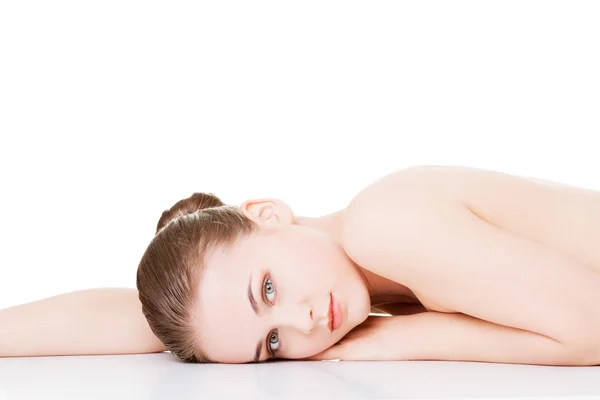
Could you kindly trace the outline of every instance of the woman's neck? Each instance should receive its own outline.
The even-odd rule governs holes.
[[[306,226],[326,233],[332,237],[337,243],[341,245],[340,231],[341,223],[341,219],[344,209],[342,210],[319,217],[306,217],[296,216],[294,223],[299,226]]]

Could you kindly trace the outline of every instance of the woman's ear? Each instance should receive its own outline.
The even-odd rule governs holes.
[[[253,200],[245,200],[240,206],[241,212],[247,217],[251,219],[260,226],[264,228],[273,228],[282,225],[290,224],[294,222],[294,216],[290,207],[282,201],[277,199],[257,199]]]

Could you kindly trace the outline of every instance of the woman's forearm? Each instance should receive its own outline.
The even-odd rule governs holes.
[[[125,288],[98,288],[67,293],[0,310],[0,357],[31,356],[119,354],[148,353],[164,351],[165,347],[151,331],[141,309],[137,290]]]
[[[548,365],[600,365],[600,348],[595,352],[582,352],[543,335],[519,329],[499,325],[464,314],[427,312],[416,315],[392,317],[387,334],[389,350],[400,360],[439,360]]]

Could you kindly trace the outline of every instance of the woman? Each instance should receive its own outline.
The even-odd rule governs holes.
[[[485,170],[462,167],[422,166],[404,169],[383,177],[359,192],[344,209],[319,218],[297,217],[286,203],[276,199],[247,200],[238,207],[224,205],[215,195],[199,193],[180,201],[162,214],[154,237],[139,263],[137,278],[139,302],[131,290],[102,290],[77,292],[2,311],[0,318],[5,324],[25,316],[61,313],[63,326],[52,326],[49,339],[33,338],[25,323],[12,330],[14,337],[30,336],[1,351],[7,355],[136,353],[169,350],[186,362],[241,363],[273,359],[412,360],[449,360],[551,365],[600,365],[600,237],[600,192]]]

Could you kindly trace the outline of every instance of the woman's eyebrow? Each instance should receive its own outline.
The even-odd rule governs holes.
[[[256,347],[254,359],[254,362],[259,362],[262,351],[263,340],[261,339],[259,339],[259,340]]]
[[[248,294],[248,298],[251,306],[257,316],[259,315],[259,310],[258,305],[254,296],[252,292],[252,276],[250,273],[250,277],[249,279],[247,292]]]
[[[247,294],[248,292],[248,298],[252,308],[257,316],[259,315],[259,310],[258,305],[254,296],[252,292],[252,274],[250,274],[248,285]],[[255,349],[254,362],[258,362],[262,353],[263,340],[259,339]]]

